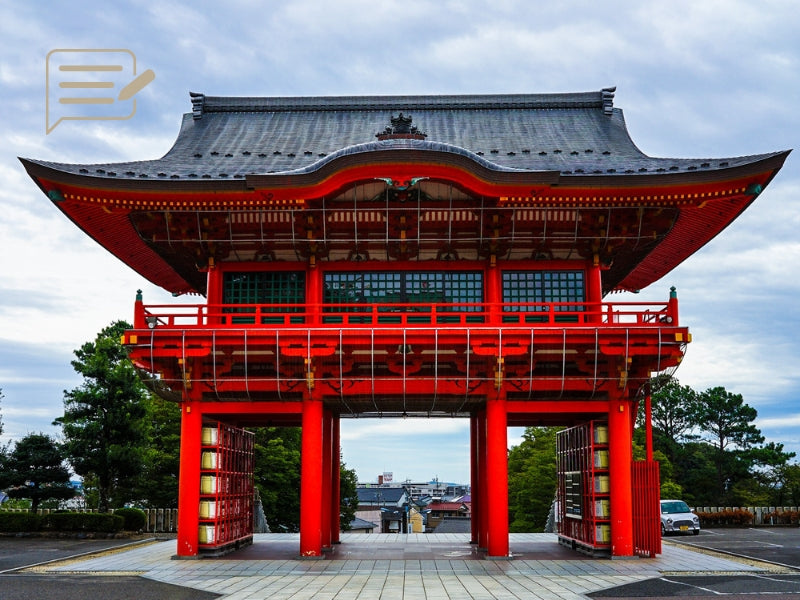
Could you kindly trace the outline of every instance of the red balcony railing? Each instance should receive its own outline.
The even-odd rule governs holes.
[[[427,411],[461,412],[501,387],[517,398],[595,397],[604,386],[613,385],[621,389],[640,386],[652,373],[678,365],[690,336],[687,329],[678,325],[677,299],[672,296],[668,302],[498,303],[251,304],[217,304],[145,305],[139,297],[136,302],[134,328],[124,336],[134,362],[171,390],[210,398],[297,399],[301,389],[313,389],[346,402],[348,413]]]
[[[145,305],[139,300],[136,304],[134,329],[173,328],[187,329],[198,328],[256,328],[263,327],[292,329],[357,327],[428,328],[432,326],[449,327],[556,327],[653,326],[678,326],[677,302],[673,299],[662,303],[616,302],[588,303],[509,303],[409,304],[405,303],[347,304],[215,304]]]

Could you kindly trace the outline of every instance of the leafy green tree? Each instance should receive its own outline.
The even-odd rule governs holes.
[[[4,463],[8,450],[8,444],[5,444],[0,441],[0,474],[5,470]],[[4,429],[2,418],[2,413],[0,413],[0,436],[2,436]],[[4,396],[0,388],[0,400],[2,400]]]
[[[543,532],[557,487],[556,460],[556,433],[561,429],[557,427],[529,427],[525,429],[522,444],[510,448],[508,460],[509,492],[509,531],[514,532]]]
[[[254,450],[254,481],[259,490],[266,519],[272,531],[277,532],[289,531],[294,532],[299,530],[300,516],[300,463],[301,429],[296,427],[279,428],[274,427],[255,429]]]
[[[776,478],[769,505],[774,506],[796,506],[800,505],[800,464],[792,463],[794,464],[787,464],[776,470],[775,474]]]
[[[770,442],[741,452],[741,458],[748,466],[748,476],[734,486],[734,496],[730,501],[735,505],[741,506],[762,505],[777,505],[782,504],[775,499],[783,495],[780,489],[784,484],[783,475],[790,460],[797,455],[793,452],[785,452],[783,444]]]
[[[355,470],[347,468],[343,460],[340,459],[340,530],[345,531],[350,530],[350,525],[355,516],[358,505],[357,486],[357,475]]]
[[[176,403],[167,401],[155,395],[149,395],[146,401],[147,442],[143,449],[143,466],[140,479],[136,487],[138,500],[144,507],[159,508],[177,508],[180,437],[180,406]]]
[[[130,325],[118,320],[101,331],[93,342],[87,342],[74,352],[76,359],[70,364],[84,379],[82,385],[64,393],[64,415],[53,422],[62,427],[66,454],[76,473],[87,479],[97,481],[97,508],[105,512],[135,499],[135,489],[143,464],[143,447],[146,441],[147,425],[146,391],[120,342],[121,335]]]
[[[660,448],[670,460],[674,459],[681,443],[692,438],[691,431],[695,424],[694,419],[698,397],[697,393],[689,386],[681,385],[677,379],[668,375],[660,375],[651,379],[651,406],[654,448]],[[644,428],[644,410],[639,413],[639,426]]]
[[[300,478],[301,456],[301,429],[297,427],[268,427],[254,430],[254,450],[255,454],[254,479],[260,495],[266,519],[273,532],[294,532],[299,530],[300,522]],[[347,530],[354,517],[358,502],[356,489],[357,485],[356,470],[348,469],[342,460],[340,466],[340,526],[342,530]]]
[[[15,443],[14,448],[6,458],[4,468],[0,475],[0,485],[11,498],[26,498],[31,500],[31,510],[36,511],[43,500],[65,500],[73,497],[75,492],[69,483],[70,472],[65,465],[62,449],[54,439],[40,432],[39,434],[29,434]]]
[[[719,506],[722,502],[716,483],[716,468],[714,450],[711,446],[705,443],[695,441],[682,444],[673,462],[674,480],[684,489],[681,498],[691,505]]]
[[[729,487],[737,480],[736,475],[741,472],[741,451],[748,450],[764,441],[760,431],[753,423],[757,415],[756,409],[745,404],[741,395],[728,392],[724,387],[716,386],[699,394],[692,418],[701,432],[699,437],[713,446],[715,450],[716,480],[719,497],[724,498]]]

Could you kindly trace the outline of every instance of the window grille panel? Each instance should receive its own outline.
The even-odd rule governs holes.
[[[305,272],[229,272],[224,274],[223,283],[223,304],[273,304],[284,305],[289,304],[302,305],[305,301]],[[303,309],[300,305],[283,308],[265,308],[266,311],[278,312],[299,312]]]
[[[478,304],[483,302],[483,278],[481,272],[372,272],[352,273],[329,272],[324,275],[325,297],[324,302],[332,304],[349,304],[353,303],[376,304],[406,303],[410,305],[453,304],[461,302]],[[453,306],[451,310],[466,311],[481,311],[480,306]]]
[[[548,311],[548,307],[543,304],[556,303],[581,303],[585,301],[584,271],[504,271],[502,275],[503,291],[503,301],[507,303],[521,303],[517,306],[506,306],[505,311],[516,312]],[[583,309],[578,306],[556,306],[552,308],[557,311],[574,311]],[[526,302],[537,303],[525,306]]]

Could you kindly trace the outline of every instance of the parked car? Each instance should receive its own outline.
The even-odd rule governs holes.
[[[692,512],[688,505],[683,500],[660,500],[661,520],[661,529],[662,535],[673,533],[691,533],[698,536],[700,530],[700,521],[698,516]]]

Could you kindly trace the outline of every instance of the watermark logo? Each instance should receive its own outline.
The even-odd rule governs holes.
[[[128,120],[136,114],[136,94],[156,78],[151,68],[137,74],[136,56],[128,49],[55,49],[48,53],[46,60],[46,133],[50,134],[60,122],[68,120]]]

